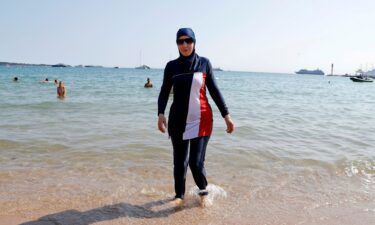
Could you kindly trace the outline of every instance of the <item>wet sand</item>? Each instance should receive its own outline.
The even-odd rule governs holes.
[[[2,225],[20,224],[25,225],[54,225],[59,224],[64,225],[103,224],[339,224],[373,224],[375,212],[362,212],[344,207],[340,209],[336,208],[331,210],[328,207],[324,209],[325,213],[309,214],[305,214],[302,209],[292,205],[289,209],[282,209],[273,205],[271,201],[268,206],[264,205],[254,204],[246,210],[240,210],[240,204],[235,208],[226,207],[224,202],[220,203],[216,202],[216,205],[206,209],[200,208],[197,201],[191,199],[181,208],[173,208],[167,207],[169,199],[161,199],[142,203],[125,203],[125,202],[92,208],[68,208],[58,211],[50,210],[39,210],[32,213],[20,213],[24,215],[12,216],[1,216],[0,219]],[[261,210],[262,206],[268,210]],[[331,217],[326,215],[331,213]],[[224,209],[225,213],[221,213]]]
[[[177,208],[168,204],[173,197],[173,180],[169,173],[162,174],[163,168],[151,167],[133,167],[130,172],[137,175],[138,179],[127,175],[106,174],[108,176],[96,176],[91,179],[80,174],[61,180],[50,171],[48,176],[42,176],[39,170],[39,178],[33,181],[29,180],[28,185],[32,191],[29,192],[21,187],[0,206],[0,225],[10,225],[14,224],[31,225],[42,225],[119,224],[341,224],[374,224],[375,218],[375,204],[371,195],[359,195],[349,190],[343,190],[332,185],[340,181],[333,179],[330,188],[326,186],[322,190],[315,182],[320,179],[308,174],[303,178],[290,177],[284,174],[259,178],[261,174],[254,172],[250,175],[244,172],[234,176],[220,175],[209,176],[208,179],[214,183],[219,183],[226,193],[226,197],[221,195],[214,196],[214,206],[204,209],[199,206],[199,200],[197,196],[191,193],[195,186],[190,173],[188,174],[187,187],[187,197],[183,207]]]

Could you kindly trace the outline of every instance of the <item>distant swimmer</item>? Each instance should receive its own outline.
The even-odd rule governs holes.
[[[147,88],[152,88],[153,86],[153,85],[150,80],[150,78],[147,78],[147,83],[145,83],[144,87]]]
[[[47,77],[44,81],[40,81],[40,83],[49,83],[49,81]]]
[[[54,85],[57,87],[59,85],[59,81],[55,79],[54,81]]]
[[[66,90],[63,82],[61,81],[60,81],[58,86],[57,89],[57,94],[59,98],[64,98],[66,94]]]
[[[13,80],[14,82],[18,82],[18,77],[14,77]]]

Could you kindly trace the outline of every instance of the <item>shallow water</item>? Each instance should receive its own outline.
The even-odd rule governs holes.
[[[0,221],[29,222],[38,219],[66,224],[185,224],[375,224],[375,97],[374,84],[360,84],[351,82],[348,78],[300,75],[234,72],[216,72],[216,78],[228,105],[236,126],[235,134],[229,135],[225,133],[225,125],[211,99],[211,104],[214,111],[214,131],[207,150],[206,167],[209,182],[224,190],[228,197],[214,199],[214,206],[208,209],[199,209],[195,195],[188,196],[186,206],[177,210],[169,208],[166,200],[173,196],[172,157],[170,139],[156,130],[157,98],[162,80],[162,70],[149,70],[90,68],[0,67]],[[56,98],[56,89],[53,84],[38,83],[47,77],[51,80],[60,79],[66,83],[67,97],[63,100]],[[155,83],[152,89],[142,88],[148,76]],[[190,172],[188,176],[187,190],[195,187]],[[16,83],[11,80],[16,75],[20,81]]]

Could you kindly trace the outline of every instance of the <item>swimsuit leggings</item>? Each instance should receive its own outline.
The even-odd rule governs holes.
[[[186,175],[188,165],[189,165],[194,179],[196,184],[200,190],[205,192],[200,192],[200,196],[209,193],[205,191],[207,184],[206,175],[204,165],[206,148],[210,137],[208,136],[198,137],[193,139],[187,140],[183,140],[181,136],[171,136],[173,148],[174,174],[175,188],[176,198],[184,198],[185,191],[185,187]],[[190,143],[190,153],[188,157],[188,154],[189,141]]]

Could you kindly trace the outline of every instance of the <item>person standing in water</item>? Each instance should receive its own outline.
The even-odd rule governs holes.
[[[66,94],[66,90],[63,82],[61,81],[59,81],[59,86],[57,88],[57,94],[59,98],[64,98]]]
[[[231,118],[223,97],[216,83],[213,73],[210,61],[206,58],[198,56],[195,51],[196,38],[192,28],[182,28],[178,30],[176,41],[180,57],[167,63],[164,72],[164,77],[158,100],[158,129],[165,134],[166,127],[168,127],[168,133],[171,138],[173,147],[174,178],[176,195],[173,204],[178,206],[183,204],[187,168],[189,164],[195,182],[199,189],[199,194],[201,197],[201,206],[206,207],[210,205],[208,197],[206,174],[204,166],[206,148],[212,131],[213,120],[211,107],[206,96],[206,87],[220,111],[221,115],[225,120],[227,128],[227,133],[232,133],[234,129],[234,125]],[[172,87],[173,85],[173,102],[170,109],[168,125],[164,114],[168,99]],[[190,143],[190,154],[188,149]]]
[[[152,88],[153,86],[153,85],[150,80],[150,78],[147,78],[147,81],[144,86],[146,88]]]

